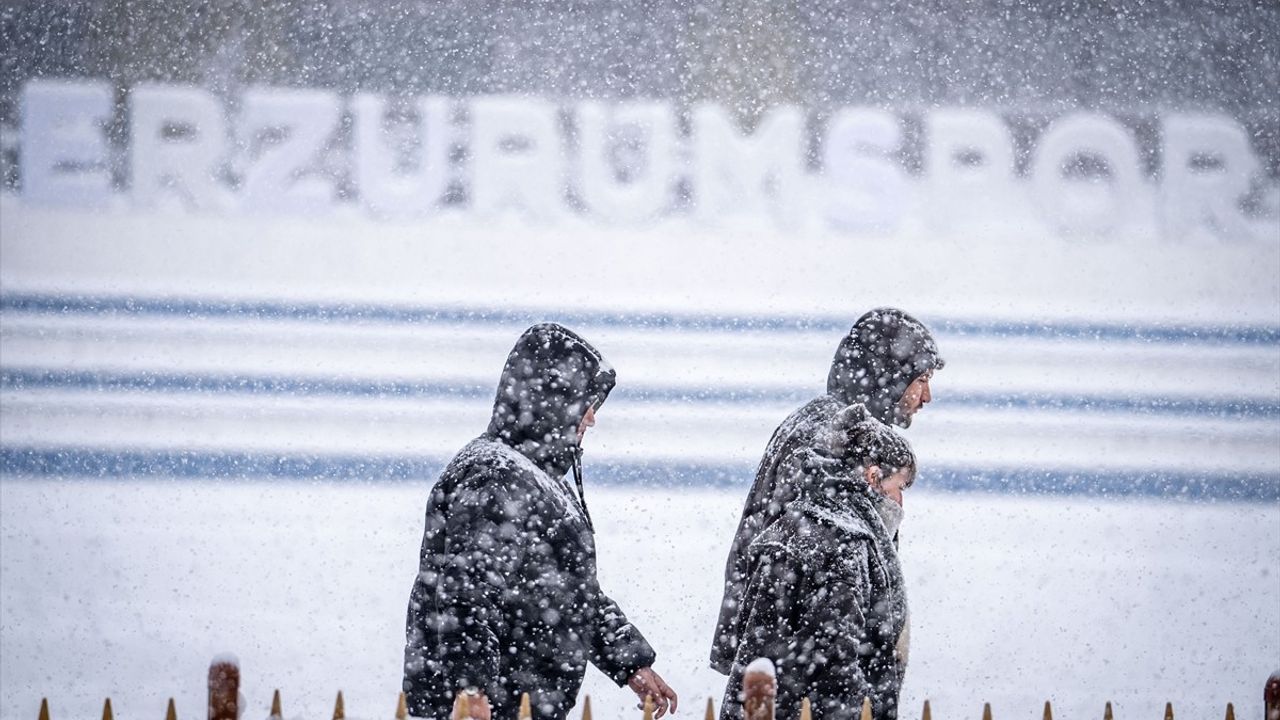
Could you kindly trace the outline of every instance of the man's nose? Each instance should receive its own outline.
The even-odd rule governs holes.
[[[925,380],[924,384],[923,389],[921,396],[921,403],[924,404],[931,402],[931,392],[929,382]]]

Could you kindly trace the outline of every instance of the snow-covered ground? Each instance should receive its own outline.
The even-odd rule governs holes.
[[[286,717],[327,718],[336,690],[343,689],[350,718],[391,717],[398,689],[403,616],[416,561],[427,484],[370,484],[92,480],[51,482],[9,478],[0,483],[0,717],[35,720],[41,697],[48,695],[54,720],[98,718],[103,697],[111,696],[118,719],[160,718],[168,695],[175,696],[180,719],[204,715],[206,665],[217,652],[232,651],[241,659],[247,718],[266,717],[272,689],[282,689]],[[927,697],[940,720],[975,720],[988,700],[998,719],[1037,718],[1046,698],[1064,720],[1096,720],[1109,699],[1121,720],[1158,719],[1169,700],[1181,719],[1218,720],[1231,700],[1242,719],[1260,716],[1262,683],[1280,662],[1280,505],[936,494],[920,487],[908,493],[902,548],[912,607],[912,660],[904,700],[912,718]],[[722,681],[704,663],[717,604],[724,553],[740,507],[742,490],[588,487],[588,500],[599,527],[602,582],[659,649],[658,668],[682,696],[682,715],[699,716],[708,695],[719,701]],[[597,718],[632,717],[633,701],[593,669],[586,682]]]

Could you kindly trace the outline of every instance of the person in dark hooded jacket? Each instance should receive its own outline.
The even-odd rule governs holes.
[[[932,335],[922,323],[904,311],[892,307],[871,310],[857,320],[837,348],[828,377],[826,393],[801,406],[781,423],[768,443],[749,494],[726,563],[723,599],[710,654],[711,667],[725,675],[731,673],[739,639],[734,629],[749,570],[747,548],[761,530],[777,519],[783,508],[797,496],[797,488],[779,471],[795,454],[827,445],[826,433],[837,413],[848,405],[861,404],[880,422],[908,428],[915,413],[931,399],[929,383],[934,371],[945,366]]]
[[[518,339],[503,368],[488,429],[454,456],[433,487],[427,504],[419,570],[408,604],[403,685],[411,715],[446,720],[460,691],[485,700],[492,718],[515,719],[521,693],[529,692],[535,719],[564,719],[574,703],[589,662],[620,685],[629,684],[639,697],[652,696],[661,714],[676,708],[676,695],[652,669],[655,651],[598,584],[593,525],[583,497],[580,441],[615,383],[615,373],[598,351],[578,335],[559,325],[548,323],[533,326]],[[572,470],[574,486],[564,477]]]
[[[806,448],[790,456],[779,470],[797,490],[797,497],[747,546],[748,578],[732,630],[739,639],[720,718],[738,720],[742,717],[741,691],[745,667],[758,658],[769,658],[777,668],[776,718],[798,718],[803,697],[811,699],[814,720],[852,720],[860,715],[863,698],[870,698],[876,720],[896,719],[899,693],[907,659],[907,600],[894,537],[902,517],[902,491],[914,481],[917,463],[909,444],[896,431],[874,419],[863,405],[854,405],[840,411],[831,425],[827,447]]]

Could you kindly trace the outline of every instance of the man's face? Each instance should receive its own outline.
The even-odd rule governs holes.
[[[930,381],[934,372],[931,369],[914,379],[906,389],[898,402],[897,413],[903,427],[909,427],[913,416],[926,404],[931,401]]]

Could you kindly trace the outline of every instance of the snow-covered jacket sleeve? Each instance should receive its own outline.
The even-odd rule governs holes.
[[[438,586],[439,648],[442,675],[453,688],[473,687],[486,688],[498,675],[500,652],[500,624],[504,622],[501,604],[509,579],[518,577],[516,570],[522,563],[523,548],[529,545],[517,536],[525,532],[519,503],[512,503],[510,494],[501,490],[488,472],[469,475],[454,488],[445,516],[445,551],[441,560]]]
[[[618,685],[623,686],[637,670],[652,666],[656,658],[655,651],[635,626],[630,622],[617,604],[600,588],[598,580],[593,572],[587,590],[588,596],[593,599],[594,613],[589,648],[591,662]]]
[[[802,697],[810,697],[816,719],[839,720],[856,717],[862,697],[876,697],[859,661],[859,650],[866,647],[866,609],[870,583],[866,575],[867,549],[864,543],[847,545],[840,572],[832,572],[830,555],[801,552],[782,544],[770,544],[759,554],[745,590],[738,648],[735,663],[739,669],[759,657],[771,658],[778,670],[778,717],[797,715]],[[849,567],[865,569],[861,574],[848,572]]]

